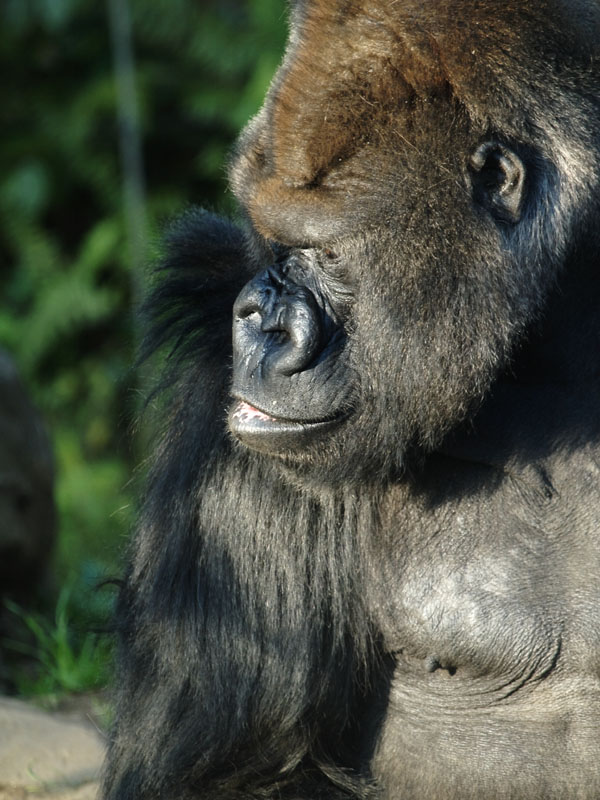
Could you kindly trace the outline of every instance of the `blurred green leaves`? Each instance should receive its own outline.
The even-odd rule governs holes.
[[[28,695],[55,695],[67,692],[82,692],[105,686],[110,673],[111,640],[88,631],[79,637],[73,636],[73,620],[69,589],[64,588],[59,594],[54,616],[51,620],[37,614],[28,613],[11,601],[5,601],[8,608],[30,632],[32,642],[25,644],[19,640],[5,641],[5,646],[32,658],[43,668],[39,671],[23,672],[17,676],[17,687],[20,693]]]
[[[60,534],[55,570],[60,585],[68,584],[76,594],[86,583],[82,575],[91,569],[97,575],[118,573],[120,556],[134,517],[136,491],[131,488],[131,477],[141,456],[136,454],[130,426],[139,406],[140,385],[131,368],[134,358],[132,286],[145,276],[132,276],[123,212],[115,85],[106,4],[95,0],[5,0],[0,6],[0,68],[4,77],[0,107],[0,345],[11,351],[53,437],[57,461],[57,497],[60,515]],[[151,250],[167,220],[193,202],[228,212],[234,207],[226,186],[225,160],[238,130],[258,108],[283,50],[286,29],[284,0],[131,0],[137,82],[141,121]],[[56,634],[66,618],[62,610],[55,623]]]

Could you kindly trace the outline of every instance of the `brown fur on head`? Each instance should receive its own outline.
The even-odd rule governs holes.
[[[553,129],[559,110],[553,91],[555,79],[561,84],[558,101],[564,104],[564,92],[577,91],[582,68],[589,61],[600,36],[598,21],[576,3],[551,0],[397,0],[298,0],[293,9],[295,35],[262,110],[241,139],[239,153],[230,174],[234,189],[261,234],[300,245],[318,242],[325,221],[329,237],[343,235],[361,220],[359,197],[374,194],[367,167],[370,152],[402,137],[414,143],[410,130],[411,108],[440,96],[452,99],[482,133],[499,130],[522,137]],[[347,212],[351,207],[353,220],[349,226]],[[371,202],[362,221],[374,210]]]

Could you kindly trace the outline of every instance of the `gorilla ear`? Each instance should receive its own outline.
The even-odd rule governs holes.
[[[506,145],[493,141],[488,141],[478,147],[471,159],[472,181],[475,200],[503,222],[516,223],[521,217],[524,193],[526,168],[520,157]]]

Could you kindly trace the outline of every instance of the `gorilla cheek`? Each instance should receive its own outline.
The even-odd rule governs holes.
[[[235,400],[229,414],[229,427],[233,434],[247,446],[263,451],[276,453],[302,448],[326,434],[341,422],[346,388],[343,371],[344,330],[326,310],[328,304],[318,290],[307,287],[291,278],[285,265],[277,265],[259,274],[242,289],[234,305],[233,316],[233,377],[232,394]]]

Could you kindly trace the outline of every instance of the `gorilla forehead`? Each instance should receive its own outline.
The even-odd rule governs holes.
[[[452,122],[452,146],[444,149],[461,157],[490,132],[537,145],[551,161],[561,161],[552,151],[557,119],[571,117],[571,136],[592,137],[586,130],[584,95],[593,96],[594,86],[585,87],[586,71],[600,35],[599,19],[577,1],[447,0],[389,2],[382,0],[302,0],[293,7],[293,34],[282,66],[276,75],[263,108],[241,138],[230,174],[234,191],[264,235],[300,244],[318,243],[320,230],[325,227],[329,236],[343,236],[358,223],[373,216],[373,196],[392,195],[374,184],[382,179],[382,164],[398,173],[403,169],[403,153],[416,170],[415,155],[425,149],[432,164],[441,160],[445,133],[438,124],[441,118]],[[297,222],[286,225],[279,212],[285,207],[286,217]],[[388,149],[395,158],[381,157]]]
[[[296,10],[295,32],[283,66],[271,90],[274,156],[277,168],[288,170],[289,179],[308,184],[316,177],[315,169],[326,167],[327,151],[340,147],[339,122],[348,141],[375,134],[380,125],[400,125],[408,102],[442,93],[455,97],[476,120],[521,123],[525,111],[512,106],[526,96],[528,105],[549,101],[550,87],[557,80],[563,93],[577,76],[580,83],[582,63],[590,65],[600,32],[597,19],[591,20],[589,11],[580,10],[579,3],[560,0],[487,0],[431,0],[425,3],[412,0],[349,0],[340,3],[327,0],[306,0]],[[320,138],[322,154],[312,154]],[[334,143],[323,141],[328,132],[333,133]]]

